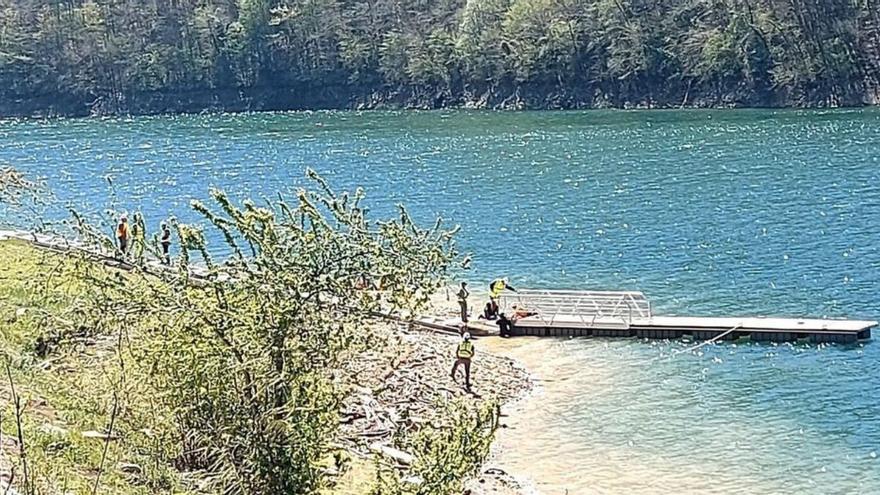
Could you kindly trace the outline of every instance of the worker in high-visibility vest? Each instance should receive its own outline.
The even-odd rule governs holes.
[[[496,279],[489,284],[490,299],[497,301],[501,294],[504,290],[508,290],[516,292],[516,289],[510,285],[508,277]]]
[[[469,333],[465,332],[462,337],[462,339],[459,343],[456,350],[456,360],[453,366],[451,374],[454,381],[456,378],[456,372],[460,364],[464,366],[465,374],[465,387],[469,392],[471,388],[470,381],[470,370],[471,360],[474,355],[474,346]]]
[[[135,261],[140,264],[143,262],[146,245],[146,240],[145,223],[142,216],[138,211],[134,214],[131,231],[133,240],[132,247]]]

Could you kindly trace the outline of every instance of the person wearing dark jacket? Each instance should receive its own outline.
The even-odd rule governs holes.
[[[488,320],[494,320],[498,317],[498,313],[499,309],[497,304],[494,300],[490,299],[490,301],[486,303],[483,313],[480,318]]]
[[[468,303],[467,301],[470,294],[467,288],[467,282],[461,281],[460,289],[457,294],[458,300],[460,306],[461,314],[461,320],[464,324],[468,322]]]
[[[504,313],[501,313],[498,318],[496,323],[499,327],[500,337],[507,337],[511,336],[511,331],[513,324],[506,316]]]
[[[163,257],[162,262],[167,265],[170,264],[170,253],[169,255],[171,240],[171,232],[166,222],[161,222],[161,238],[160,242],[162,249],[162,253]]]

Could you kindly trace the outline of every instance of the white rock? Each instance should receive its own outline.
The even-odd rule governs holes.
[[[85,431],[80,434],[85,438],[104,440],[115,440],[119,438],[114,434],[109,434],[101,432],[91,430],[89,431]]]
[[[418,476],[414,475],[410,476],[408,476],[402,479],[403,482],[411,485],[418,486],[424,483],[424,479]]]
[[[370,450],[381,454],[391,458],[405,465],[411,465],[415,460],[414,456],[410,454],[386,445],[375,443],[370,445]]]

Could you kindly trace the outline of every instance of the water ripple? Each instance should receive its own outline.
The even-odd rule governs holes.
[[[835,111],[530,112],[318,112],[92,119],[0,120],[0,161],[45,178],[63,206],[47,213],[60,219],[67,204],[95,215],[108,208],[143,211],[151,229],[169,214],[190,222],[199,220],[187,207],[189,198],[207,199],[209,186],[223,187],[234,197],[273,197],[276,191],[302,185],[304,168],[314,167],[339,188],[365,187],[374,213],[391,215],[397,202],[408,204],[415,218],[428,223],[436,214],[462,225],[461,248],[476,253],[473,280],[509,273],[517,285],[644,290],[662,313],[878,317],[880,270],[877,236],[880,223],[880,110]],[[534,349],[523,357],[546,379],[543,392],[510,431],[518,446],[511,461],[548,493],[800,493],[880,493],[880,387],[880,348],[872,344],[861,347],[729,344],[667,358],[685,344],[677,342],[574,340]],[[212,237],[213,251],[223,251],[220,237]]]

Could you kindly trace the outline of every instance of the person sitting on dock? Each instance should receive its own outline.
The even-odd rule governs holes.
[[[497,304],[494,300],[490,299],[490,301],[486,303],[483,313],[479,318],[489,320],[494,320],[498,317],[498,313],[499,309]]]
[[[127,252],[129,237],[129,229],[127,221],[127,217],[124,215],[120,217],[119,225],[117,225],[116,234],[119,245],[119,248],[124,257]]]
[[[470,370],[471,360],[474,355],[474,346],[471,340],[470,334],[466,332],[459,343],[456,350],[456,359],[451,372],[451,376],[454,382],[456,379],[456,372],[460,364],[464,366],[465,374],[465,387],[469,392],[471,388],[470,381]]]
[[[501,337],[510,337],[513,324],[510,320],[508,320],[505,314],[501,313],[496,323],[499,327],[499,332]]]

